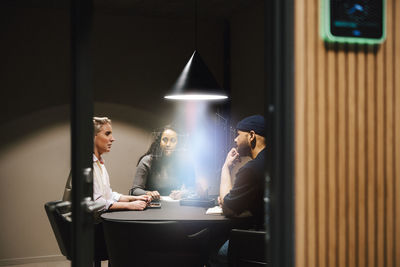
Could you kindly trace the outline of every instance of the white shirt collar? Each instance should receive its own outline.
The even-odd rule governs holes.
[[[93,155],[93,162],[99,161],[101,164],[104,164],[104,161],[102,157],[100,155],[100,159],[98,159],[95,155],[94,153]]]

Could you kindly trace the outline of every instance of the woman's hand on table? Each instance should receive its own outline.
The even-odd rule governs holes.
[[[154,200],[158,200],[160,199],[160,195],[158,191],[148,191],[147,190],[146,195],[151,197],[153,201]]]
[[[190,195],[190,191],[184,186],[186,185],[181,185],[183,186],[179,189],[181,190],[172,190],[169,196],[170,197],[175,200],[180,200],[180,199],[188,197]]]
[[[135,196],[133,200],[130,201],[135,201],[139,200],[144,201],[147,203],[151,202],[152,201],[152,197],[148,195],[142,195],[138,196]]]
[[[186,198],[189,194],[189,192],[185,189],[183,190],[172,190],[169,196],[174,200],[179,200],[183,198]]]
[[[182,195],[181,190],[172,190],[169,196],[172,198],[170,199],[177,200],[178,200],[182,198]]]
[[[127,209],[130,210],[136,210],[140,211],[144,210],[147,206],[147,202],[140,200],[135,200],[137,201],[132,201],[127,203]]]
[[[122,195],[119,200],[118,202],[131,202],[140,200],[141,201],[150,202],[152,200],[151,196],[145,195],[136,196],[126,195]]]

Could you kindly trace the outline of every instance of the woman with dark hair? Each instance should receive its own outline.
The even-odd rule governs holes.
[[[178,152],[178,133],[170,126],[165,126],[161,131],[157,132],[154,140],[146,153],[139,158],[137,165],[137,169],[134,177],[133,184],[130,194],[136,196],[145,194],[150,196],[154,199],[159,199],[161,195],[169,195],[175,199],[182,198],[189,190],[194,188],[195,184],[195,177],[193,169],[190,164],[181,157]]]

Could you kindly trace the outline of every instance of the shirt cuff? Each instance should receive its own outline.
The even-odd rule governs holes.
[[[106,205],[105,203],[106,206],[105,207],[107,211],[111,205],[117,201],[111,200],[106,200]]]
[[[123,195],[116,192],[112,192],[112,197],[113,203],[116,202],[118,202],[120,198],[120,197]]]

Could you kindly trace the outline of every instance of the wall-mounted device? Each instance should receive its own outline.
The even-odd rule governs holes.
[[[321,34],[323,39],[328,42],[352,43],[367,44],[378,44],[383,42],[386,37],[386,0],[321,0]]]

